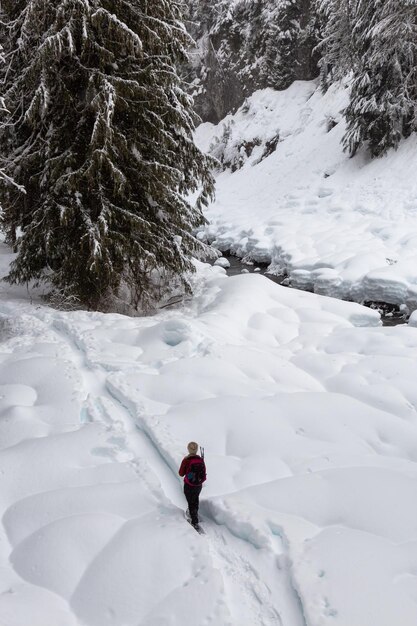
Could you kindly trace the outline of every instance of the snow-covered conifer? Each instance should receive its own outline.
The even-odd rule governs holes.
[[[352,44],[352,33],[355,21],[355,15],[357,0],[317,0],[317,7],[321,28],[321,40],[317,48],[320,54],[319,62],[322,86],[325,90],[331,83],[344,77],[353,69],[355,50]]]
[[[280,89],[288,87],[295,79],[309,79],[317,75],[317,63],[313,50],[317,43],[316,20],[317,13],[314,3],[309,0],[277,0],[273,5],[265,6],[263,16],[265,31],[264,41],[261,47],[262,55],[259,68],[261,77],[269,86]]]
[[[244,44],[240,52],[246,56],[244,67],[239,71],[242,78],[247,74],[256,87],[268,86],[279,89],[289,86],[296,77],[302,77],[299,70],[301,64],[302,50],[307,46],[305,57],[311,58],[311,51],[314,45],[310,38],[311,4],[310,0],[253,0],[249,2],[240,2],[235,5],[235,21],[234,28],[239,28]]]
[[[353,35],[353,41],[355,60],[350,103],[346,110],[347,130],[344,140],[344,146],[353,155],[365,142],[373,156],[379,156],[392,147],[396,148],[401,138],[407,136],[415,127],[415,116],[417,101],[417,0],[357,0],[357,5]]]
[[[24,197],[15,187],[2,188],[3,227],[12,241],[19,231],[17,258],[11,268],[8,280],[15,282],[46,279],[65,293],[92,307],[103,307],[109,296],[117,294],[122,282],[127,283],[136,301],[145,301],[150,294],[151,274],[158,267],[176,275],[186,284],[185,272],[191,268],[189,255],[201,246],[193,235],[193,228],[203,222],[201,208],[213,191],[210,164],[193,143],[192,134],[195,120],[190,99],[184,91],[174,64],[183,61],[189,40],[182,23],[182,1],[175,0],[3,0],[0,40],[4,42],[5,63],[3,74],[5,104],[0,127],[0,150],[5,159],[5,173],[28,191]],[[196,205],[187,200],[188,194],[201,188]]]
[[[263,45],[260,46],[261,58],[259,69],[260,79],[266,81],[270,86],[278,88],[286,87],[293,81],[296,74],[297,58],[297,47],[301,33],[301,3],[297,0],[278,0],[273,7],[265,6],[263,14],[264,29],[262,35]]]
[[[21,193],[24,193],[24,188],[16,184],[14,180],[9,176],[6,173],[3,166],[3,159],[0,154],[0,184],[8,186],[11,185],[15,186]],[[4,100],[4,98],[0,95],[0,114],[4,114],[8,113]],[[3,48],[0,43],[0,66],[5,62],[3,52]]]

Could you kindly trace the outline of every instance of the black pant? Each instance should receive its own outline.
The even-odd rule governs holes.
[[[200,493],[202,489],[202,486],[191,486],[184,482],[184,493],[186,498],[191,519],[191,523],[194,525],[198,524],[198,519],[199,497]]]

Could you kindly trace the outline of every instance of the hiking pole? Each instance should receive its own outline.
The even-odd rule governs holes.
[[[200,455],[203,460],[204,458],[204,447],[201,447],[200,445]]]

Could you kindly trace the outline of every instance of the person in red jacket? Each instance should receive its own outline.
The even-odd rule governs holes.
[[[187,447],[189,453],[182,461],[179,471],[179,475],[184,478],[184,492],[188,505],[188,509],[191,523],[194,527],[198,527],[199,519],[198,520],[199,496],[202,490],[202,486],[206,479],[206,468],[204,458],[197,454],[199,445],[195,442],[190,442]]]

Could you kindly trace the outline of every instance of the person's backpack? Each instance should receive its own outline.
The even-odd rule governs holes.
[[[188,462],[187,472],[186,477],[188,483],[194,486],[201,486],[205,480],[206,474],[204,460],[199,457],[191,458]]]

